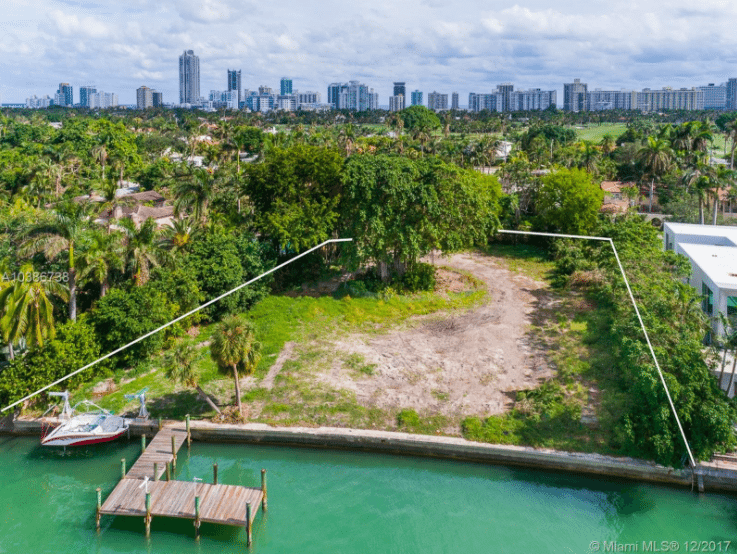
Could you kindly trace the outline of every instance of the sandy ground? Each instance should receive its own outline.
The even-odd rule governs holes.
[[[533,388],[552,374],[541,349],[535,346],[528,332],[534,310],[549,305],[551,300],[545,284],[507,270],[499,260],[488,256],[466,253],[435,261],[440,264],[467,271],[486,283],[490,295],[485,304],[461,315],[419,320],[383,335],[353,335],[335,342],[336,360],[344,359],[352,354],[360,354],[366,364],[376,364],[373,375],[364,375],[337,361],[327,370],[317,373],[316,378],[332,387],[354,391],[360,404],[395,410],[411,407],[419,412],[441,413],[450,416],[499,414],[512,406],[518,390]]]

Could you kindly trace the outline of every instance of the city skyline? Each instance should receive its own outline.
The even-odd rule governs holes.
[[[201,60],[201,91],[226,89],[226,68],[243,68],[243,88],[267,85],[276,88],[284,74],[293,79],[295,89],[325,91],[329,83],[357,80],[375,88],[383,105],[387,104],[394,81],[405,81],[408,90],[458,92],[463,106],[470,92],[485,93],[510,80],[519,89],[557,90],[559,101],[563,99],[563,85],[578,77],[590,87],[607,90],[697,86],[723,82],[737,73],[736,39],[728,23],[737,15],[737,7],[704,1],[696,8],[685,2],[635,9],[630,2],[611,2],[602,8],[578,0],[553,9],[537,1],[526,1],[524,5],[493,3],[478,11],[470,2],[442,3],[436,0],[415,0],[401,7],[381,1],[364,12],[328,1],[323,12],[340,15],[316,16],[303,5],[290,0],[278,16],[233,0],[163,1],[152,7],[140,0],[122,4],[75,3],[70,0],[10,0],[2,15],[0,45],[5,64],[0,80],[2,102],[21,102],[33,95],[53,94],[59,82],[68,82],[77,88],[92,83],[103,89],[117,91],[122,104],[135,104],[137,89],[144,84],[161,92],[171,102],[179,97],[177,57],[191,48]]]

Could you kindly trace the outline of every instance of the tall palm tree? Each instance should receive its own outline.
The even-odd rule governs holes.
[[[132,275],[136,285],[141,286],[145,284],[149,278],[151,267],[156,267],[160,265],[161,252],[158,246],[159,240],[159,234],[156,227],[156,221],[152,218],[146,219],[138,229],[133,221],[127,218],[121,220],[119,224],[123,231],[125,239],[125,265]]]
[[[101,179],[104,183],[105,179],[105,165],[108,158],[108,152],[104,142],[94,147],[91,152],[93,159],[98,162],[101,166]]]
[[[649,211],[652,212],[652,208],[654,185],[656,179],[661,179],[662,175],[670,169],[674,155],[670,144],[667,140],[656,138],[649,136],[646,144],[638,151],[638,157],[645,169],[645,174],[651,179],[649,199]]]
[[[180,342],[165,356],[165,373],[166,377],[174,381],[195,389],[202,400],[204,400],[216,413],[220,414],[221,412],[219,408],[203,390],[199,384],[199,376],[195,368],[195,364],[200,356],[200,352],[192,343]]]
[[[719,193],[721,189],[729,187],[734,184],[737,177],[737,172],[731,169],[721,166],[717,166],[714,174],[713,185],[711,191],[713,199],[712,225],[716,225],[717,221],[719,202]]]
[[[52,212],[50,222],[42,223],[31,228],[25,235],[25,239],[20,249],[21,255],[28,255],[41,252],[50,260],[56,259],[62,252],[66,252],[68,260],[69,318],[76,321],[76,302],[77,290],[76,279],[75,246],[85,239],[88,230],[91,224],[91,208],[89,202],[76,202],[69,200],[58,204]]]
[[[699,212],[699,223],[703,225],[705,222],[705,209],[708,205],[708,197],[709,191],[713,185],[714,173],[714,168],[706,163],[700,162],[694,162],[683,175],[681,179],[684,184],[697,196]]]
[[[25,264],[21,269],[20,274],[24,277],[15,279],[10,286],[5,287],[0,294],[0,306],[2,306],[2,318],[0,322],[4,341],[9,345],[9,355],[12,360],[14,356],[12,345],[20,339],[24,338],[28,346],[43,346],[45,340],[53,338],[55,334],[53,315],[53,306],[49,297],[54,295],[64,300],[68,300],[68,291],[62,283],[53,279],[39,279],[34,274],[33,264]]]
[[[124,271],[124,260],[125,250],[123,245],[122,236],[119,232],[111,233],[97,229],[92,231],[88,245],[79,257],[79,271],[78,278],[81,283],[94,282],[100,284],[100,296],[104,297],[109,289],[109,277],[113,270]]]
[[[210,347],[211,355],[220,368],[232,370],[235,387],[237,409],[239,414],[242,414],[242,408],[238,366],[242,365],[248,374],[253,370],[260,359],[261,344],[255,340],[255,331],[252,323],[242,316],[236,315],[231,315],[222,320],[215,329]]]
[[[214,172],[208,169],[202,168],[195,168],[188,171],[188,174],[178,181],[174,189],[174,207],[176,215],[180,215],[184,212],[187,211],[196,219],[203,223],[206,221],[209,208],[215,193],[215,181]]]

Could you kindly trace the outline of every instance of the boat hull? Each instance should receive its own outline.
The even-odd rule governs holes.
[[[123,429],[113,434],[93,436],[86,435],[82,436],[60,436],[56,437],[48,436],[40,442],[44,446],[80,446],[89,445],[113,441],[118,438],[124,433],[126,429]]]

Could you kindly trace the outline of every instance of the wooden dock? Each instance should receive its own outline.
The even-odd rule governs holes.
[[[177,452],[188,438],[188,429],[173,425],[163,426],[128,472],[123,475],[119,483],[103,503],[98,489],[96,522],[99,531],[101,515],[143,517],[147,536],[149,535],[152,517],[166,517],[192,519],[195,523],[196,537],[199,538],[199,525],[203,522],[246,527],[249,547],[252,541],[252,525],[259,507],[267,509],[266,471],[262,470],[261,488],[217,484],[217,465],[214,466],[214,484],[171,480],[159,481],[170,463],[175,462]]]
[[[174,457],[186,440],[187,438],[187,431],[182,427],[178,427],[170,425],[162,427],[134,464],[126,475],[126,479],[143,479],[147,476],[151,480],[159,479],[165,471],[167,463],[174,461]],[[157,467],[157,475],[154,476],[154,463]]]

